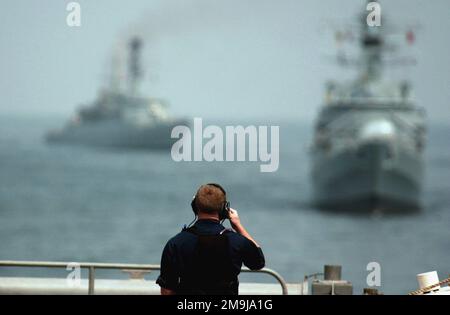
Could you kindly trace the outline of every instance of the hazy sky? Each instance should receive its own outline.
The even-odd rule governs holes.
[[[105,83],[105,76],[113,48],[118,41],[134,33],[145,36],[145,56],[146,76],[141,93],[164,98],[170,102],[172,114],[229,119],[312,119],[323,99],[324,80],[348,74],[334,65],[329,58],[337,51],[331,28],[322,27],[329,21],[346,21],[351,24],[365,1],[345,0],[309,1],[291,0],[132,0],[80,0],[82,12],[82,27],[72,29],[66,25],[66,4],[71,1],[39,0],[2,0],[0,27],[0,88],[1,94],[0,115],[29,113],[38,115],[59,114],[70,115],[80,103],[88,103],[96,97],[99,87]],[[450,0],[392,0],[382,2],[383,14],[400,26],[420,21],[416,45],[405,53],[417,57],[418,63],[416,67],[395,72],[404,76],[409,76],[414,85],[418,104],[427,108],[430,119],[446,122],[450,119],[450,18]]]

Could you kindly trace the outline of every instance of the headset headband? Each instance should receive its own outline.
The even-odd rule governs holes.
[[[217,188],[221,190],[225,197],[226,200],[226,194],[227,196],[225,189],[220,185],[216,183],[209,183],[205,185],[210,186],[212,186]]]

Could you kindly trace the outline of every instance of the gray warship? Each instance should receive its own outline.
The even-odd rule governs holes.
[[[127,81],[124,88],[122,82],[117,82],[124,77],[118,74],[113,69],[109,87],[100,91],[99,96],[91,105],[81,107],[63,129],[51,131],[46,135],[47,143],[83,145],[102,147],[128,148],[135,149],[164,149],[172,146],[171,131],[175,125],[186,125],[187,121],[183,119],[176,120],[169,117],[167,110],[167,102],[162,99],[143,97],[138,92],[138,85],[142,77],[142,71],[140,65],[140,57],[142,42],[139,38],[134,38],[129,42],[128,72]],[[116,59],[113,66],[117,63]]]
[[[367,12],[364,12],[358,24],[359,30],[357,41],[360,45],[360,55],[353,64],[359,69],[357,78],[350,82],[328,82],[326,90],[325,103],[320,112],[316,121],[310,156],[313,203],[321,209],[344,211],[368,211],[403,212],[421,210],[421,195],[424,173],[424,154],[426,142],[426,125],[425,110],[415,105],[410,84],[406,81],[393,81],[382,79],[382,68],[389,63],[385,52],[391,53],[393,48],[386,39],[388,33],[383,26],[372,27],[366,22]],[[350,66],[350,60],[341,57],[337,59],[343,65]],[[408,32],[406,40],[411,40],[413,35]],[[404,65],[403,61],[396,65]]]

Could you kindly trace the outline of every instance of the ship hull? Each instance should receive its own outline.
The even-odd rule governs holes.
[[[415,211],[421,208],[421,189],[423,173],[423,163],[421,155],[416,152],[411,148],[402,146],[393,142],[374,141],[343,149],[339,152],[319,153],[314,155],[312,176],[314,199],[315,204],[322,209],[348,211],[373,211],[377,210],[394,212]]]
[[[115,120],[98,122],[86,123],[78,125],[69,126],[59,131],[49,133],[46,138],[48,143],[58,144],[77,145],[100,147],[141,149],[169,149],[176,139],[171,139],[171,132],[173,128],[178,125],[186,125],[186,121],[181,120],[172,122],[162,123],[162,122],[151,125],[138,126]]]

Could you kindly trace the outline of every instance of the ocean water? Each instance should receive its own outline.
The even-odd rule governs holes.
[[[323,212],[310,206],[307,151],[312,127],[307,123],[280,123],[280,167],[276,173],[259,173],[259,163],[173,162],[169,151],[158,152],[103,150],[75,147],[49,146],[42,140],[46,130],[61,125],[63,120],[52,118],[0,117],[0,260],[82,261],[136,263],[159,263],[161,251],[166,241],[192,219],[190,201],[198,185],[207,182],[219,182],[227,189],[232,206],[238,210],[242,221],[249,231],[261,244],[266,256],[267,266],[278,271],[290,282],[300,282],[304,275],[323,271],[323,264],[342,264],[343,278],[353,282],[357,295],[366,287],[367,263],[375,261],[381,264],[381,292],[403,294],[417,288],[416,273],[437,270],[441,279],[450,275],[449,234],[450,210],[450,153],[449,126],[430,126],[426,160],[426,177],[424,193],[424,208],[421,212],[402,215],[373,214],[357,215]],[[249,281],[273,281],[266,276],[246,275],[243,279]],[[15,269],[1,269],[0,275],[21,275],[26,272]],[[40,269],[36,274],[44,276],[52,272]]]

